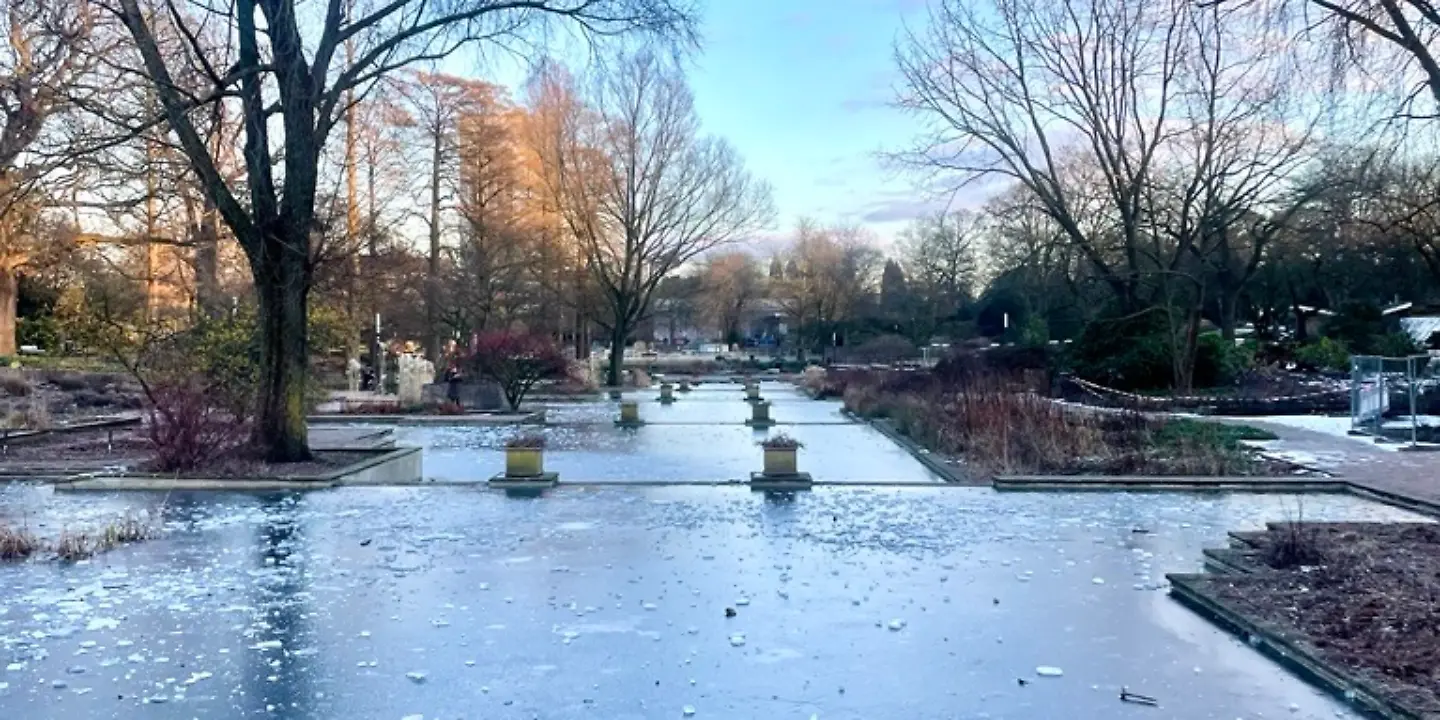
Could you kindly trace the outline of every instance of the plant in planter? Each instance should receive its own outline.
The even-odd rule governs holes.
[[[543,475],[543,451],[546,444],[545,436],[537,433],[527,433],[510,438],[505,444],[506,458],[506,467],[505,476],[511,478],[529,478]]]
[[[797,462],[796,458],[798,449],[803,447],[803,443],[783,433],[769,437],[758,443],[764,451],[764,475],[773,476],[789,476],[797,474]]]

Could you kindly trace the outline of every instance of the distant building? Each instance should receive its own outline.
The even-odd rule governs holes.
[[[1382,314],[1389,317],[1397,317],[1402,331],[1408,335],[1418,348],[1428,351],[1431,355],[1440,354],[1440,307],[1422,305],[1406,302],[1385,309]]]

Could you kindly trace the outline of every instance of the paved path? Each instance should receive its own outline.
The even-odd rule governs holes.
[[[1234,419],[1239,422],[1271,431],[1281,438],[1269,448],[1356,484],[1432,503],[1440,503],[1440,452],[1424,451],[1404,451],[1378,446],[1371,439],[1362,437],[1347,437],[1277,422],[1249,419]]]

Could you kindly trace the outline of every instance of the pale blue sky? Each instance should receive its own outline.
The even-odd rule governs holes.
[[[892,56],[893,43],[904,21],[920,22],[924,12],[921,0],[712,0],[706,9],[703,51],[690,74],[699,113],[707,129],[728,139],[741,151],[752,171],[772,184],[779,213],[777,232],[787,233],[799,217],[808,215],[822,222],[863,222],[886,239],[910,217],[945,201],[917,191],[913,177],[884,165],[877,153],[906,146],[917,132],[916,120],[891,107],[897,75]]]
[[[822,223],[857,222],[870,228],[887,244],[907,221],[919,214],[971,202],[977,193],[968,191],[952,204],[949,196],[919,189],[918,177],[884,164],[878,154],[907,147],[919,130],[918,121],[892,106],[897,78],[893,55],[894,41],[907,22],[916,27],[924,23],[925,0],[708,0],[704,5],[702,52],[690,60],[688,74],[705,131],[725,138],[737,147],[751,171],[772,185],[778,214],[774,227],[767,234],[772,242],[789,235],[799,218],[808,216]],[[520,84],[524,71],[502,60],[479,73],[514,88]],[[452,60],[449,71],[463,72]]]

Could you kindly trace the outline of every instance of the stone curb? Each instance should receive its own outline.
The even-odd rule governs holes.
[[[990,484],[998,491],[1103,491],[1170,492],[1175,491],[1281,493],[1344,493],[1432,517],[1440,517],[1440,504],[1431,501],[1377,488],[1343,478],[1314,478],[1283,480],[1261,476],[1215,477],[1205,476],[1188,477],[1075,475],[1071,476],[997,476]]]
[[[343,414],[322,414],[307,416],[307,423],[324,426],[349,425],[382,425],[415,426],[447,425],[456,426],[497,426],[530,424],[543,417],[538,411],[528,413],[445,415],[365,415]]]
[[[375,455],[322,475],[281,478],[230,478],[182,477],[142,473],[110,474],[97,473],[85,476],[74,476],[51,485],[58,492],[114,491],[186,491],[190,490],[252,492],[326,489],[341,486],[417,485],[423,483],[423,451],[416,446],[382,450],[334,448],[333,452],[355,452]],[[388,476],[398,474],[416,479],[397,479]]]
[[[1250,620],[1196,588],[1194,582],[1217,577],[1193,574],[1167,574],[1171,586],[1169,592],[1172,598],[1224,630],[1248,641],[1252,647],[1310,683],[1316,685],[1365,713],[1388,720],[1420,720],[1422,716],[1387,699],[1368,683],[1319,659],[1261,623]]]
[[[929,470],[939,476],[947,483],[953,484],[976,485],[975,481],[966,476],[959,470],[937,459],[927,450],[897,430],[883,419],[868,419],[860,417],[847,410],[842,410],[843,414],[853,420],[873,428],[906,451]]]
[[[1245,492],[1345,493],[1348,489],[1346,481],[1335,479],[1323,479],[1284,480],[1259,476],[1113,476],[1091,475],[1042,475],[1038,476],[996,476],[991,483],[996,490],[1009,491],[1184,491]]]

